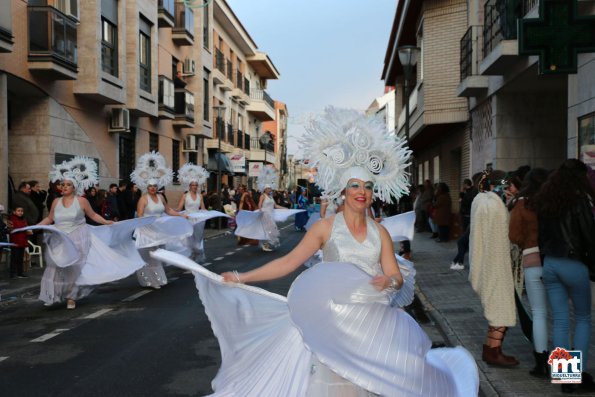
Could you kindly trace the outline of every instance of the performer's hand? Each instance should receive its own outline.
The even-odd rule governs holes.
[[[241,282],[236,275],[232,272],[225,272],[220,275],[222,276],[224,282],[237,283]]]
[[[115,223],[115,222],[111,220],[107,220],[105,224],[106,225],[111,225]]]
[[[378,275],[373,278],[370,282],[371,286],[372,284],[376,290],[381,291],[387,288],[391,285],[391,280],[388,276],[384,275]]]

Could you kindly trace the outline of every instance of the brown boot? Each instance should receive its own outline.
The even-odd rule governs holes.
[[[507,328],[505,327],[495,327],[489,326],[487,335],[488,339],[499,341],[499,346],[491,347],[487,345],[483,344],[482,360],[491,365],[510,367],[518,365],[520,362],[513,357],[502,354],[501,344],[504,339]]]

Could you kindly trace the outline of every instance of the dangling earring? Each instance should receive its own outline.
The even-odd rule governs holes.
[[[344,201],[345,199],[345,195],[341,195],[341,200]]]

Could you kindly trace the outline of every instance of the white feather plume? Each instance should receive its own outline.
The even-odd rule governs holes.
[[[278,189],[278,173],[274,168],[270,167],[264,167],[257,179],[257,186],[259,191],[263,192],[267,186],[274,190]]]
[[[53,165],[48,177],[52,183],[66,179],[73,181],[74,183],[77,194],[82,195],[86,189],[95,186],[98,182],[98,172],[96,163],[92,158],[81,156],[76,156],[70,160],[65,161],[58,165]]]
[[[172,183],[173,179],[173,171],[168,167],[167,167],[165,158],[158,152],[153,151],[144,154],[138,159],[135,170],[130,174],[131,181],[137,185],[141,190],[145,190],[149,184],[155,184],[160,188],[164,187]]]
[[[197,183],[201,185],[205,183],[209,176],[209,172],[202,167],[198,165],[191,163],[185,163],[178,171],[178,180],[184,185],[188,185],[193,182]]]
[[[308,166],[317,168],[316,183],[329,198],[338,198],[345,186],[342,180],[345,172],[352,167],[361,168],[372,175],[374,184],[374,196],[388,203],[399,198],[409,190],[409,175],[407,171],[411,152],[403,139],[389,134],[384,121],[378,117],[368,117],[354,110],[327,107],[324,113],[312,119],[305,127],[306,132],[300,141],[303,152],[307,154],[309,162]]]

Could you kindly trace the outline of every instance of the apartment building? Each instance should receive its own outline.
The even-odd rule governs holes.
[[[161,151],[174,171],[187,161],[218,169],[210,142],[217,142],[215,105],[228,104],[224,122],[232,125],[232,136],[226,135],[222,149],[223,153],[248,153],[251,143],[248,131],[255,131],[260,120],[274,118],[274,105],[264,91],[267,78],[278,78],[279,74],[266,54],[259,52],[225,1],[218,0],[204,7],[188,6],[183,0],[85,0],[84,4],[76,0],[0,0],[0,159],[0,203],[8,203],[9,176],[16,185],[22,180],[36,179],[46,184],[50,166],[78,154],[92,157],[98,164],[102,187],[119,180],[127,180],[139,156],[151,150]],[[218,54],[223,42],[232,45],[224,50],[230,65],[223,81],[215,79],[220,68]],[[233,47],[240,38],[227,32],[241,31],[248,45]],[[167,189],[174,198],[187,187],[175,185]],[[223,11],[232,18],[228,20],[222,17]]]
[[[387,130],[390,132],[396,133],[395,103],[396,97],[394,87],[387,86],[385,89],[385,94],[379,97],[375,98],[365,111],[366,115],[380,117],[384,120]]]
[[[413,1],[405,0],[398,3],[385,58],[382,76],[386,86],[394,86],[395,125],[395,130],[399,136],[405,137],[407,119],[409,126],[409,145],[413,152],[411,184],[420,184],[427,179],[433,182],[445,182],[450,186],[453,203],[458,201],[457,195],[462,179],[470,175],[470,163],[469,110],[466,98],[457,97],[456,91],[459,81],[459,53],[460,39],[465,32],[468,12],[467,0],[433,0]],[[397,48],[406,45],[412,45],[419,48],[418,60],[409,84],[412,88],[408,99],[404,97],[404,71],[399,61]],[[409,100],[409,115],[406,116],[405,100]]]
[[[287,159],[286,161],[287,145],[288,111],[286,104],[278,101],[274,101],[275,119],[271,121],[266,121],[262,123],[262,128],[268,139],[270,137],[268,144],[265,143],[263,149],[274,154],[266,159],[274,159],[274,163],[268,162],[269,166],[273,166],[280,173],[279,188],[287,188],[289,183],[289,179],[284,177],[287,172]]]
[[[266,91],[268,80],[279,78],[280,74],[266,53],[259,51],[256,44],[227,3],[223,1],[216,1],[212,4],[214,9],[213,34],[212,105],[222,108],[220,117],[214,113],[212,122],[219,125],[215,130],[215,139],[206,142],[206,149],[209,160],[209,169],[216,170],[218,161],[223,165],[222,183],[234,187],[240,184],[248,184],[251,188],[263,164],[276,162],[275,152],[268,150],[269,139],[262,127],[262,122],[274,120],[276,116],[274,102]],[[213,173],[209,182],[209,186],[215,186],[217,176]]]

